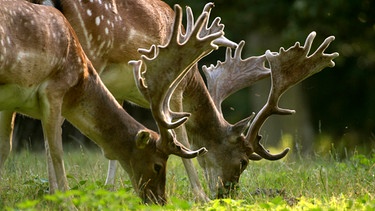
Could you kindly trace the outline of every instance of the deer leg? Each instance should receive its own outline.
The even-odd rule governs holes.
[[[57,189],[58,191],[58,185],[56,176],[54,168],[50,151],[50,148],[48,142],[45,137],[45,148],[47,168],[49,179],[49,191],[52,195]],[[45,132],[44,135],[45,136],[46,136]]]
[[[62,135],[61,125],[63,121],[63,117],[61,116],[62,96],[48,96],[48,94],[42,93],[41,96],[41,106],[42,116],[41,120],[42,124],[45,142],[46,151],[47,155],[47,162],[49,174],[50,184],[50,192],[53,193],[56,188],[56,182],[58,187],[62,191],[69,190],[63,160]]]
[[[51,117],[52,121],[48,120],[49,121],[42,121],[43,129],[45,138],[45,142],[47,159],[47,163],[50,182],[50,192],[53,193],[57,186],[60,190],[64,191],[69,189],[64,167],[63,158],[63,154],[61,134],[61,128],[62,116],[55,118]]]
[[[108,166],[107,177],[105,183],[105,185],[114,185],[116,177],[117,169],[117,161],[115,160],[109,160]],[[124,101],[118,100],[118,103],[122,105],[123,105]]]
[[[206,202],[210,201],[210,200],[203,189],[198,176],[197,172],[191,159],[186,159],[182,158],[182,161],[184,165],[186,171],[194,194],[197,196],[197,200],[204,202]],[[175,129],[174,129],[176,133],[177,137],[181,144],[183,144],[185,147],[190,148],[190,143],[189,145],[186,129],[184,125],[182,125],[182,126]],[[182,101],[181,103],[182,95],[182,91],[178,87],[172,98],[171,105],[172,105],[174,110],[181,111],[183,110]]]
[[[115,160],[109,160],[108,170],[107,173],[107,177],[105,183],[105,185],[114,185],[117,169],[117,161]]]
[[[197,172],[191,159],[186,159],[182,158],[183,163],[189,179],[193,192],[197,197],[198,200],[202,202],[206,202],[210,201],[209,197],[208,197],[203,189],[198,176]],[[186,130],[184,126],[178,127],[180,128],[175,129],[178,139],[185,147],[190,148],[190,144],[188,143]]]
[[[13,84],[0,85],[0,100],[2,109],[10,109],[8,110],[4,110],[0,112],[0,171],[6,160],[9,155],[12,148],[12,136],[13,132],[15,115],[13,111],[9,111],[14,108],[11,106],[18,103],[18,99],[13,96],[19,96],[22,98],[23,91],[17,85],[13,85]]]
[[[61,127],[64,119],[61,115],[61,106],[60,109],[52,109],[51,115],[47,115],[43,114],[42,123],[45,139],[45,143],[47,158],[47,165],[48,169],[49,179],[50,194],[52,194],[58,189],[62,191],[69,190],[63,159],[62,136],[62,131]],[[69,198],[64,199],[68,207],[68,210],[78,210],[74,205],[71,197],[67,197]],[[45,117],[51,117],[46,119]]]
[[[12,138],[14,122],[15,114],[14,112],[6,111],[1,111],[0,114],[0,173],[3,166],[12,149]]]

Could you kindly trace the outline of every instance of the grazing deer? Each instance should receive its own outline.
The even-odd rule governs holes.
[[[221,31],[211,33],[197,37],[208,16],[207,12],[202,15],[195,28],[191,30],[181,45],[180,38],[181,8],[176,7],[176,21],[172,31],[173,36],[165,47],[168,51],[174,52],[180,48],[189,48],[184,60],[180,60],[182,66],[175,66],[165,71],[165,78],[160,83],[155,83],[156,78],[147,77],[154,70],[151,64],[147,72],[142,71],[142,85],[140,89],[145,98],[152,104],[151,110],[157,123],[160,134],[146,128],[131,117],[121,106],[110,93],[100,79],[96,71],[84,52],[75,33],[66,19],[59,11],[51,7],[37,5],[21,0],[0,0],[0,108],[2,130],[0,142],[1,146],[1,165],[4,162],[10,148],[9,136],[12,131],[12,123],[15,111],[41,120],[45,139],[46,151],[51,163],[49,167],[50,191],[52,192],[58,188],[63,191],[69,189],[64,167],[61,134],[61,125],[65,118],[83,133],[101,147],[105,156],[109,159],[118,161],[129,175],[134,188],[143,201],[164,204],[166,200],[165,195],[166,163],[169,155],[173,154],[185,158],[193,158],[206,152],[204,148],[194,151],[189,150],[177,141],[173,129],[183,124],[187,119],[188,113],[171,112],[169,106],[169,100],[175,88],[183,78],[189,68],[195,61],[218,47],[212,41],[222,36]],[[162,65],[169,65],[176,62],[172,60],[157,60],[156,55],[153,61]]]
[[[229,47],[227,49],[225,62],[220,62],[215,66],[211,65],[210,67],[203,66],[203,71],[207,78],[207,86],[218,110],[221,110],[221,102],[228,96],[234,92],[245,87],[250,86],[255,82],[268,76],[271,76],[271,87],[267,102],[254,118],[251,123],[243,141],[249,153],[255,153],[261,157],[270,160],[275,160],[283,157],[288,153],[289,148],[276,155],[272,155],[259,143],[262,137],[259,133],[260,129],[269,116],[274,114],[281,115],[295,114],[294,110],[285,109],[279,108],[278,103],[281,97],[287,90],[305,79],[322,70],[326,67],[334,67],[335,63],[332,60],[340,55],[337,52],[329,54],[325,54],[324,52],[335,38],[334,36],[327,37],[324,41],[312,55],[309,54],[316,32],[311,32],[305,41],[305,45],[301,47],[299,42],[288,49],[280,48],[278,53],[267,50],[265,54],[261,56],[248,58],[244,60],[241,59],[241,53],[245,42],[241,41],[232,58],[232,51]],[[268,61],[270,68],[265,68],[264,61]]]
[[[225,120],[222,114],[220,104],[227,96],[242,88],[249,86],[256,81],[270,76],[270,70],[264,67],[266,56],[253,57],[243,60],[239,57],[244,43],[240,44],[236,51],[236,57],[214,69],[223,67],[223,72],[238,72],[233,79],[225,78],[210,82],[207,88],[196,66],[189,72],[176,89],[171,99],[171,106],[176,110],[192,113],[188,120],[182,127],[175,129],[178,138],[186,147],[189,143],[194,148],[204,146],[210,151],[204,156],[198,157],[199,164],[203,168],[213,197],[223,197],[238,181],[241,174],[247,167],[249,160],[258,160],[263,158],[256,153],[265,155],[264,159],[276,160],[285,156],[288,150],[273,156],[266,150],[259,152],[253,153],[246,142],[244,133],[250,124],[250,117],[232,125]],[[148,103],[138,91],[132,81],[131,67],[126,62],[139,57],[138,48],[147,48],[152,44],[165,44],[166,40],[170,33],[170,28],[173,12],[164,2],[157,0],[102,0],[84,1],[62,0],[53,0],[56,7],[60,9],[70,22],[77,33],[85,51],[100,73],[100,77],[111,92],[120,101],[127,100],[144,107],[149,107]],[[190,160],[183,159],[193,190],[198,197],[203,200],[208,200],[201,188],[194,168]],[[115,162],[111,162],[106,183],[113,183],[114,176]],[[224,28],[217,17],[211,27]],[[236,44],[222,41],[222,45],[234,48]],[[203,10],[209,13],[214,4],[210,3]],[[211,77],[215,77],[218,71],[211,71]],[[194,25],[194,21],[190,17],[190,27]],[[230,56],[228,48],[227,61]],[[259,74],[254,79],[254,73]],[[227,86],[231,84],[232,88]]]

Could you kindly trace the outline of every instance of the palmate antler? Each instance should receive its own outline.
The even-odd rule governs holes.
[[[181,153],[181,148],[185,157],[189,157],[206,152],[206,148],[202,148],[196,151],[191,151],[186,148],[175,140],[175,135],[173,129],[183,124],[187,119],[190,114],[185,112],[175,112],[171,111],[169,104],[172,95],[175,89],[193,65],[218,47],[214,41],[222,38],[224,34],[222,26],[217,21],[208,28],[203,26],[207,26],[209,11],[204,10],[194,25],[193,15],[189,6],[186,10],[187,16],[187,28],[186,33],[182,33],[181,27],[182,15],[182,8],[178,5],[174,5],[175,17],[172,34],[168,44],[164,46],[157,46],[153,45],[149,50],[139,49],[139,52],[144,53],[139,61],[131,61],[130,63],[134,65],[134,73],[136,82],[139,89],[146,99],[150,101],[151,110],[160,132],[162,141],[161,148],[169,150],[172,154]],[[225,43],[230,44],[230,42]]]
[[[278,106],[279,99],[288,89],[314,74],[319,72],[326,67],[334,67],[335,64],[332,60],[340,55],[336,52],[331,54],[325,54],[324,51],[335,38],[331,36],[325,39],[325,40],[312,55],[308,56],[313,41],[317,33],[311,32],[307,38],[304,46],[301,48],[299,41],[292,47],[285,51],[284,48],[280,48],[279,54],[277,53],[266,51],[266,57],[270,65],[271,73],[271,78],[272,84],[268,99],[265,105],[255,117],[251,124],[246,137],[247,143],[252,150],[263,158],[270,160],[275,160],[283,158],[288,152],[290,148],[287,148],[281,153],[273,155],[260,144],[261,136],[259,133],[260,129],[267,118],[273,114],[286,115],[295,113],[295,110],[283,109]]]
[[[241,56],[245,41],[241,41],[235,51],[232,57],[232,49],[229,47],[226,48],[225,62],[218,61],[217,66],[212,65],[209,67],[203,66],[202,68],[207,80],[207,88],[216,107],[220,114],[223,115],[221,108],[221,103],[229,96],[237,91],[250,86],[260,80],[270,76],[271,69],[265,67],[266,56],[265,55],[249,57],[243,60]],[[249,160],[259,160],[263,158],[255,154],[249,153]],[[247,122],[250,124],[251,119],[255,116],[255,112],[250,116],[240,121],[241,122]]]
[[[241,89],[248,87],[252,85],[257,81],[270,76],[270,69],[265,67],[266,55],[249,57],[244,60],[241,57],[243,46],[244,48],[245,41],[241,41],[235,51],[234,56],[232,56],[232,49],[228,47],[226,50],[226,58],[224,62],[218,61],[216,66],[212,65],[209,67],[203,66],[202,69],[206,77],[207,81],[207,87],[212,98],[216,106],[221,114],[221,104],[227,97]]]
[[[216,66],[212,65],[209,67],[203,66],[202,69],[206,76],[207,80],[207,86],[211,96],[218,110],[221,112],[221,104],[224,99],[233,93],[241,89],[252,85],[257,81],[265,78],[271,75],[272,86],[267,103],[255,117],[251,124],[246,136],[246,140],[252,151],[264,158],[270,160],[276,160],[285,156],[290,149],[286,149],[279,154],[273,155],[268,152],[259,142],[261,138],[259,131],[266,119],[273,114],[293,114],[293,110],[282,109],[278,107],[278,101],[282,94],[289,88],[295,85],[306,78],[320,71],[327,66],[334,67],[333,59],[338,56],[338,53],[328,54],[322,53],[335,38],[332,36],[327,38],[314,54],[307,57],[313,40],[317,33],[313,32],[307,38],[305,46],[301,48],[298,42],[292,47],[286,51],[282,47],[279,53],[272,53],[268,51],[263,55],[255,57],[250,57],[246,59],[241,59],[242,50],[245,42],[241,41],[235,51],[234,56],[232,56],[232,50],[227,47],[226,56],[226,60],[223,62],[218,61]],[[256,160],[261,158],[252,153],[249,159]],[[265,67],[265,61],[269,62],[270,68]],[[251,120],[252,116],[247,119]]]

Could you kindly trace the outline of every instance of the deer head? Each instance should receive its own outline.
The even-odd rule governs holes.
[[[338,56],[338,53],[326,54],[323,52],[335,38],[332,36],[327,38],[312,55],[308,55],[314,38],[317,33],[313,32],[307,37],[305,45],[302,48],[298,42],[292,47],[285,51],[282,47],[279,53],[274,53],[267,51],[265,55],[245,59],[241,59],[241,52],[245,43],[241,41],[232,58],[232,50],[227,48],[225,61],[209,67],[203,66],[203,71],[206,76],[208,89],[217,108],[221,114],[221,103],[226,97],[240,89],[251,85],[258,80],[271,76],[272,85],[267,103],[256,115],[254,113],[249,119],[249,128],[246,134],[229,143],[222,143],[227,149],[222,148],[220,152],[226,152],[230,155],[223,159],[222,153],[216,156],[208,145],[209,154],[197,160],[205,160],[212,163],[223,162],[224,170],[217,170],[209,166],[219,167],[217,163],[206,167],[207,174],[210,178],[209,182],[211,191],[221,197],[236,185],[242,172],[246,169],[249,160],[258,160],[263,158],[269,160],[277,160],[283,158],[288,153],[289,148],[278,154],[272,154],[260,144],[261,136],[259,133],[261,127],[268,117],[274,114],[286,115],[287,114],[293,114],[294,110],[282,109],[278,107],[279,99],[286,90],[303,80],[327,67],[333,67],[335,62],[331,61]],[[270,68],[266,68],[264,63],[268,60]]]

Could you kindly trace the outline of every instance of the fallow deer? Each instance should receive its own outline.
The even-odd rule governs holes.
[[[241,53],[245,42],[241,41],[233,56],[231,48],[227,48],[226,55],[226,60],[223,62],[218,62],[216,66],[212,65],[209,67],[203,66],[202,69],[206,76],[208,89],[218,110],[221,111],[221,104],[224,99],[231,94],[241,89],[252,85],[257,81],[271,76],[271,87],[267,102],[257,114],[253,114],[249,128],[245,136],[235,141],[235,143],[240,144],[245,153],[250,156],[254,160],[264,158],[268,160],[275,160],[283,158],[288,152],[289,148],[284,149],[281,153],[273,155],[263,147],[260,141],[262,137],[259,132],[264,122],[273,114],[282,115],[286,115],[296,113],[292,110],[279,108],[278,103],[280,98],[287,90],[305,79],[322,70],[326,67],[334,67],[333,59],[339,56],[337,52],[329,54],[323,53],[335,38],[334,36],[327,37],[324,41],[313,54],[309,55],[310,49],[317,33],[313,32],[308,35],[305,45],[301,47],[299,42],[288,49],[280,48],[278,53],[267,50],[264,55],[255,57],[250,57],[245,60],[241,59]],[[224,177],[222,181],[231,186],[238,183],[238,178],[231,179],[230,175],[241,174],[230,172],[226,178]],[[243,171],[247,164],[246,159],[237,171]],[[207,177],[217,177],[216,171],[208,172]],[[269,68],[265,68],[265,62],[269,62]],[[229,170],[223,169],[222,176]],[[218,186],[214,183],[209,184],[213,186]],[[207,149],[211,150],[208,144]],[[204,160],[198,158],[199,161]]]
[[[89,57],[97,68],[104,83],[119,101],[127,100],[144,107],[150,107],[139,93],[132,81],[131,68],[126,62],[139,57],[138,48],[147,48],[152,44],[164,44],[170,33],[171,18],[173,14],[172,10],[164,2],[156,0],[141,1],[131,0],[94,0],[90,1],[52,0],[57,8],[61,10],[71,23]],[[193,70],[188,73],[186,77],[176,89],[171,100],[171,106],[180,111],[184,110],[192,114],[186,124],[176,130],[178,139],[186,146],[190,143],[193,147],[206,146],[209,151],[206,155],[198,158],[199,163],[204,170],[213,197],[222,197],[237,181],[250,160],[257,160],[263,158],[254,153],[251,153],[244,141],[243,133],[249,125],[250,118],[245,119],[233,125],[227,122],[222,115],[220,105],[222,100],[230,94],[241,88],[251,85],[251,82],[270,76],[269,69],[255,80],[251,72],[249,76],[239,75],[231,84],[238,87],[230,88],[222,85],[230,83],[217,81],[214,86],[218,88],[219,93],[212,93],[212,98],[196,66],[192,66]],[[255,61],[253,57],[245,60],[239,64],[226,65],[225,71],[234,71],[240,67],[240,73],[245,74],[244,69],[253,68],[264,69],[265,54]],[[201,187],[193,166],[190,160],[183,161],[195,194],[203,200],[208,200]],[[111,161],[106,183],[113,183],[115,163]],[[259,154],[267,155],[266,159],[274,160],[284,157],[286,152],[273,156],[265,150]],[[204,10],[209,13],[214,4],[208,3]],[[234,48],[236,44],[224,41],[224,45]],[[218,24],[219,19],[215,19],[217,27],[223,28],[223,24]],[[208,87],[212,92],[212,84]],[[191,19],[191,25],[195,25]],[[225,89],[227,94],[223,95]],[[239,47],[236,52],[240,51]]]
[[[209,14],[204,12],[196,25],[185,38],[181,44],[176,37],[180,37],[181,13],[181,8],[176,7],[176,21],[171,33],[171,38],[165,48],[172,52],[187,45],[190,51],[186,52],[184,60],[180,60],[183,66],[175,66],[170,68],[171,72],[165,71],[165,77],[162,83],[156,83],[148,77],[142,77],[143,84],[140,88],[144,96],[152,105],[151,110],[156,120],[160,134],[146,128],[131,117],[115,99],[101,81],[96,71],[84,52],[75,33],[69,23],[59,11],[51,7],[37,5],[21,0],[0,0],[0,105],[2,130],[0,143],[1,147],[1,165],[9,153],[10,145],[9,138],[12,131],[12,123],[15,111],[41,120],[44,134],[47,156],[51,158],[51,166],[49,166],[50,192],[59,189],[63,191],[69,189],[64,167],[61,134],[61,125],[65,118],[102,148],[104,155],[109,159],[118,160],[129,175],[134,189],[145,202],[165,203],[165,193],[166,163],[169,155],[173,154],[185,158],[193,158],[206,152],[205,148],[194,151],[188,149],[177,141],[173,129],[184,123],[187,119],[188,113],[170,112],[169,101],[174,89],[183,78],[189,68],[196,60],[218,47],[213,42],[222,36],[222,30],[207,34],[198,38],[195,34],[199,34]],[[167,61],[155,60],[161,65]],[[146,75],[152,71],[149,67],[147,72],[141,75]],[[176,63],[170,60],[166,62]]]

